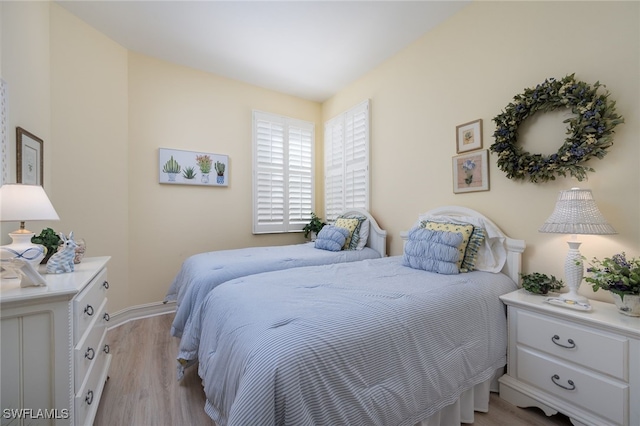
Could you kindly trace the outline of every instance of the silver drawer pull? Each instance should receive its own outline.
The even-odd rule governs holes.
[[[567,382],[569,386],[566,386],[557,382],[560,378],[558,374],[554,374],[551,378],[554,384],[564,389],[569,390],[571,391],[576,389],[576,387],[573,381],[572,380],[568,380]]]
[[[94,313],[94,308],[90,305],[89,304],[85,307],[84,311],[87,315],[92,316]]]
[[[558,342],[558,340],[561,338],[557,335],[554,335],[551,340],[552,340],[552,342],[558,346],[569,349],[572,349],[576,347],[576,346],[575,342],[571,339],[568,339],[567,342],[570,345],[565,345]]]
[[[110,348],[108,344],[105,344],[103,350],[107,355],[110,351]]]
[[[108,281],[105,280],[102,285],[104,285],[102,286],[106,289],[109,289],[109,285]]]
[[[109,314],[105,312],[104,316],[103,314],[103,319],[108,322],[110,319],[110,318]]]
[[[85,403],[86,401],[87,405],[91,405],[93,401],[93,397],[94,395],[92,390],[89,390],[85,398]]]
[[[85,358],[92,360],[95,356],[95,352],[93,348],[89,347],[88,347],[86,352],[85,353]]]

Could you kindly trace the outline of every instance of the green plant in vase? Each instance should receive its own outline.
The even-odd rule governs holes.
[[[564,285],[562,280],[557,279],[552,275],[550,276],[540,273],[535,272],[530,274],[521,274],[523,288],[531,293],[544,295],[551,291],[556,291],[561,289]]]
[[[183,172],[183,177],[186,179],[191,180],[195,178],[196,176],[195,168],[191,166],[188,166]]]
[[[320,231],[326,224],[322,220],[321,218],[317,216],[313,211],[311,214],[311,218],[310,222],[303,227],[304,235],[307,239],[310,233],[317,235]]]
[[[176,177],[181,171],[181,167],[177,161],[171,156],[170,158],[165,164],[163,168],[163,172],[168,174],[170,182],[174,182]]]
[[[42,230],[40,234],[32,237],[31,242],[35,244],[39,244],[44,246],[47,251],[41,263],[45,264],[48,260],[57,250],[61,240],[58,234],[51,228],[46,228]]]

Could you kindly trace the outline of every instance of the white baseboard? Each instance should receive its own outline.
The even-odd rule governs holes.
[[[170,302],[157,302],[126,308],[111,315],[110,316],[108,329],[110,330],[131,321],[154,316],[167,314],[175,312],[176,308],[176,301]]]

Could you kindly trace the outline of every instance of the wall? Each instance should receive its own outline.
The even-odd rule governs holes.
[[[528,245],[524,258],[523,272],[542,272],[562,277],[567,235],[541,234],[536,231],[551,213],[559,191],[575,186],[591,189],[602,212],[620,234],[613,236],[581,236],[582,254],[588,258],[608,256],[625,249],[628,255],[640,256],[640,145],[637,138],[640,133],[640,2],[474,2],[434,30],[430,32],[323,104],[323,121],[365,98],[372,98],[372,212],[389,232],[390,254],[400,254],[402,249],[399,232],[410,227],[419,213],[438,206],[456,204],[473,208],[489,216],[510,236],[525,239]],[[456,155],[455,126],[482,118],[484,149],[492,145],[495,126],[492,120],[518,93],[551,77],[560,78],[573,72],[579,80],[592,84],[598,81],[606,85],[625,123],[617,127],[613,146],[605,158],[592,160],[587,164],[597,170],[583,183],[566,177],[542,185],[510,180],[496,167],[496,155],[490,155],[490,191],[455,195],[452,191],[452,156]],[[520,143],[529,152],[550,154],[556,151],[564,140],[565,125],[561,123],[570,113],[556,111],[533,116],[520,130]],[[590,289],[584,284],[580,290],[592,297]],[[607,300],[609,295],[601,292],[594,297]]]
[[[300,243],[304,241],[302,234],[282,235],[252,235],[252,108],[319,123],[321,107],[318,103],[303,100],[217,76],[172,64],[134,53],[129,53],[129,211],[131,268],[130,273],[131,292],[128,306],[162,299],[185,258],[199,252],[242,247]],[[158,184],[158,151],[159,147],[229,155],[229,187],[211,187]],[[321,137],[316,126],[316,141]]]

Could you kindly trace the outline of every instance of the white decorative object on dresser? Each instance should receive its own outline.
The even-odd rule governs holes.
[[[548,416],[560,412],[570,417],[574,424],[640,426],[640,319],[621,315],[613,304],[591,300],[592,311],[584,312],[559,308],[544,302],[544,297],[530,294],[522,289],[500,297],[508,308],[509,337],[507,374],[500,378],[500,397],[520,407],[539,406]]]
[[[1,319],[1,401],[3,420],[21,418],[16,424],[29,424],[37,418],[38,424],[73,425],[92,425],[111,361],[106,335],[109,316],[106,310],[106,292],[109,287],[106,267],[110,257],[84,258],[81,264],[76,265],[74,272],[44,275],[47,286],[21,288],[17,280],[3,280],[0,293]]]

